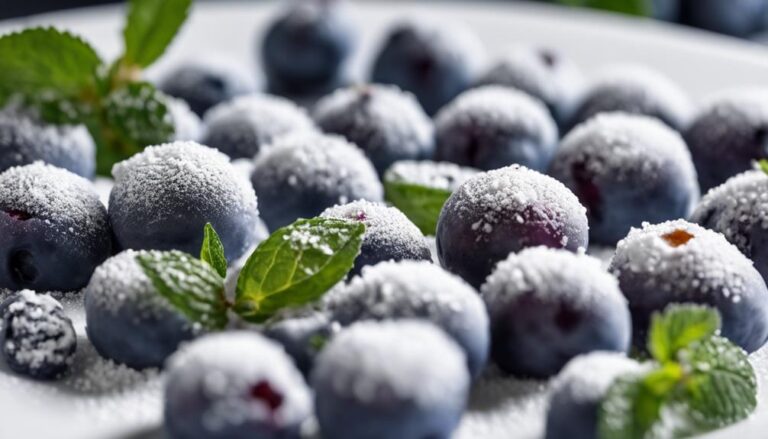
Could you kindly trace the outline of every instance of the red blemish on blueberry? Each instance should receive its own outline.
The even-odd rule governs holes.
[[[363,211],[361,211],[356,214],[355,219],[359,221],[365,221],[367,218],[367,216],[365,212]]]
[[[677,229],[673,231],[666,234],[662,235],[662,239],[668,243],[671,246],[675,248],[684,245],[695,236],[686,231],[681,229]]]
[[[594,182],[593,177],[587,168],[585,162],[577,162],[572,165],[572,172],[573,178],[576,184],[576,194],[580,201],[586,208],[590,216],[594,219],[599,221],[603,216],[600,210],[601,200],[600,190],[597,184]]]
[[[250,396],[263,402],[268,406],[271,411],[274,411],[282,405],[284,399],[282,394],[274,390],[268,381],[261,381],[251,387],[250,392]]]
[[[6,213],[13,219],[21,221],[25,221],[31,218],[32,217],[29,213],[19,210],[7,210]]]

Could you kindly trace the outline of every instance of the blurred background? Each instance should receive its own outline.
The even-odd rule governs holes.
[[[564,7],[585,7],[679,23],[723,34],[763,41],[768,41],[768,0],[528,0],[538,2],[558,4]],[[2,0],[0,7],[0,19],[22,16],[54,10],[116,2],[115,0],[28,0],[24,1]],[[502,1],[525,1],[523,0],[498,0]],[[463,0],[470,3],[474,0]]]

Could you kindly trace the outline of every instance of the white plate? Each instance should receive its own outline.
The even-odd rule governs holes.
[[[397,18],[414,15],[447,22],[464,23],[472,27],[493,54],[498,54],[514,43],[537,43],[555,47],[574,59],[589,73],[605,65],[620,62],[635,62],[647,64],[665,73],[682,86],[696,100],[721,88],[757,84],[768,85],[768,50],[751,43],[649,21],[562,9],[539,4],[470,2],[459,3],[367,2],[361,0],[353,12],[363,32],[360,55],[355,59],[356,72],[365,72],[369,54],[387,26]],[[161,377],[151,373],[139,373],[112,365],[96,356],[85,338],[80,338],[77,374],[56,385],[31,382],[12,374],[0,366],[0,438],[49,439],[129,438],[158,437],[152,431],[161,421]],[[153,71],[154,75],[181,60],[199,57],[230,58],[252,69],[258,32],[274,11],[274,5],[267,3],[228,3],[212,1],[198,4],[189,21],[165,58]],[[486,378],[475,388],[470,409],[457,435],[460,439],[535,438],[542,434],[546,384],[498,378]],[[101,7],[33,17],[23,20],[0,22],[0,34],[29,25],[49,24],[74,31],[92,43],[105,58],[112,59],[120,50],[121,8]],[[760,412],[744,422],[712,435],[718,437],[764,437],[767,428],[768,349],[752,356],[760,377]],[[79,299],[68,300],[67,307],[82,334],[83,320]]]

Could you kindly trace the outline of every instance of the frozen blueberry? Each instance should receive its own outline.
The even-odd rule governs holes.
[[[757,88],[726,92],[712,98],[694,118],[686,132],[685,137],[696,167],[702,191],[706,191],[726,181],[729,177],[751,169],[754,160],[768,158],[768,88],[763,89]]]
[[[255,226],[258,215],[256,197],[246,178],[235,171],[227,156],[213,149],[191,142],[176,142],[147,148],[143,152],[115,165],[112,172],[115,179],[109,202],[109,215],[118,249],[149,249],[166,250],[175,249],[192,254],[199,254],[205,223],[210,222],[221,237],[228,261],[236,259],[250,247],[255,238]]]
[[[90,182],[63,169],[38,162],[30,165],[11,168],[0,174],[0,287],[12,290],[31,289],[37,291],[71,291],[79,289],[86,285],[94,269],[112,253],[111,232],[106,210]]]
[[[706,228],[722,234],[746,256],[752,260],[756,268],[762,275],[764,279],[768,279],[768,176],[764,172],[755,170],[746,172],[733,177],[720,186],[711,190],[703,198],[691,216],[691,221],[697,223]]]
[[[33,116],[16,109],[7,109],[0,112],[0,172],[12,167],[25,165],[40,161],[68,170],[87,179],[93,178],[95,170],[95,147],[92,139],[84,126],[50,125],[39,121]]]
[[[209,108],[240,95],[255,92],[255,87],[250,79],[243,72],[225,63],[207,60],[203,61],[186,62],[169,71],[159,82],[159,89],[169,95],[186,101],[193,112],[202,117]]]
[[[637,227],[646,221],[655,223],[689,216],[700,196],[695,170],[686,144],[677,132],[652,117],[619,113],[602,113],[576,127],[563,140],[553,160],[549,173],[573,191],[587,210],[591,242],[611,245],[627,235],[631,227]]]
[[[380,49],[372,69],[372,82],[396,85],[402,89],[414,94],[428,114],[435,114],[441,107],[467,88],[475,81],[483,55],[482,47],[477,39],[466,28],[456,25],[439,25],[423,22],[403,22],[393,28]]]
[[[470,378],[465,366],[465,358],[458,346],[440,330],[427,323],[412,321],[361,322],[339,333],[320,354],[311,380],[315,393],[316,414],[322,437],[337,439],[419,439],[423,438],[448,439],[459,422],[467,400]]]
[[[320,128],[327,133],[342,135],[363,150],[381,175],[396,160],[428,158],[432,156],[434,144],[432,123],[412,95],[393,86],[375,85],[365,85],[341,89],[322,99],[315,105],[314,118]]]
[[[418,161],[405,160],[396,162],[384,173],[384,182],[399,182],[424,186],[437,189],[444,189],[452,192],[467,180],[479,173],[479,170],[468,167],[462,167],[450,162]]]
[[[269,91],[274,94],[294,96],[309,95],[323,95],[346,81],[346,67],[355,45],[355,33],[352,19],[348,14],[344,2],[339,0],[309,0],[297,2],[290,2],[290,6],[268,27],[261,46],[261,58],[267,79]]]
[[[691,107],[687,98],[677,86],[666,77],[653,70],[638,65],[622,65],[607,69],[588,87],[579,101],[568,125],[573,127],[600,113],[611,112],[621,112],[645,115],[655,117],[676,130],[682,132],[689,122]]]
[[[256,158],[251,180],[262,207],[262,217],[271,231],[292,223],[299,218],[313,218],[329,207],[360,199],[375,201],[383,201],[383,189],[374,168],[359,148],[337,136],[308,133],[302,133],[278,139]]]
[[[681,11],[681,23],[712,31],[740,37],[745,37],[765,29],[768,16],[768,1],[764,0],[682,0]]]
[[[166,358],[174,352],[182,342],[192,339],[199,330],[165,298],[159,293],[136,260],[137,256],[147,252],[126,250],[110,258],[97,268],[84,292],[84,301],[86,316],[86,331],[89,339],[99,354],[116,362],[137,369],[162,367]]]
[[[652,17],[661,20],[672,22],[676,22],[680,19],[681,0],[651,0],[650,4]]]
[[[583,79],[580,71],[572,62],[553,49],[541,47],[522,46],[514,48],[507,53],[480,76],[476,85],[497,85],[515,88],[536,98],[545,104],[555,121],[561,126],[567,123],[583,84]]]
[[[545,439],[593,439],[597,437],[598,414],[599,407],[608,390],[616,378],[630,374],[642,373],[644,369],[639,363],[619,353],[601,352],[595,352],[579,356],[570,361],[553,381],[549,397],[546,421],[546,432]]]
[[[621,290],[627,298],[632,316],[634,343],[639,348],[644,348],[651,314],[662,310],[671,303],[693,303],[711,306],[718,309],[722,317],[722,335],[749,352],[757,350],[768,340],[768,288],[753,264],[720,234],[682,220],[677,220],[654,225],[646,225],[641,229],[633,229],[625,239],[620,241],[609,268],[618,277]]]
[[[543,246],[566,249],[574,251],[588,246],[588,227],[585,209],[571,192],[558,181],[539,173],[519,166],[515,165],[482,173],[468,180],[453,193],[444,205],[439,218],[436,237],[439,260],[446,269],[459,275],[478,289],[498,262],[504,259],[512,252],[517,252],[528,247]]]
[[[164,415],[166,431],[174,439],[299,439],[301,424],[311,415],[312,407],[310,392],[300,373],[279,345],[253,332],[224,332],[203,337],[184,347],[168,360],[168,376],[165,387]]]
[[[489,329],[488,316],[482,301],[475,290],[458,277],[447,272],[430,262],[403,261],[399,262],[386,262],[364,269],[362,275],[353,279],[348,286],[327,296],[326,305],[334,320],[344,326],[363,320],[385,320],[410,318],[427,320],[442,328],[464,351],[470,375],[477,377],[486,363],[489,347]]]
[[[557,127],[545,107],[538,101],[521,92],[507,87],[497,86],[485,86],[464,92],[441,110],[436,117],[435,124],[436,148],[435,159],[486,170],[499,168],[513,164],[519,164],[538,171],[545,171],[557,147],[558,134]]]
[[[202,121],[189,107],[185,101],[168,96],[166,96],[165,103],[172,119],[174,127],[174,131],[173,140],[180,141],[199,141],[203,131]]]
[[[205,145],[216,148],[228,155],[233,159],[244,158],[252,158],[260,151],[262,147],[270,143],[278,137],[292,132],[311,131],[315,130],[314,124],[306,113],[296,105],[285,99],[267,95],[247,95],[218,105],[209,111],[205,117],[206,132],[201,141]]]
[[[263,333],[267,337],[280,343],[293,360],[298,368],[305,377],[309,376],[313,367],[316,357],[330,338],[338,331],[339,325],[331,320],[326,313],[316,311],[305,315],[288,317],[266,327]]]
[[[37,379],[48,380],[59,378],[68,371],[73,361],[76,349],[77,339],[71,320],[66,316],[60,303],[48,295],[37,294],[30,290],[24,290],[5,300],[0,306],[2,312],[0,316],[0,347],[3,357],[8,365],[14,372]]]
[[[325,210],[321,215],[322,217],[354,220],[362,222],[366,227],[360,253],[351,272],[352,275],[359,274],[363,267],[376,264],[383,261],[392,260],[396,261],[405,260],[431,260],[431,253],[420,230],[399,210],[381,203],[359,200],[347,204],[334,206]]]
[[[579,355],[594,351],[608,351],[625,352],[629,349],[631,338],[631,325],[629,309],[615,278],[603,269],[599,260],[583,254],[574,254],[564,250],[538,247],[524,250],[518,254],[512,254],[497,266],[481,290],[491,320],[491,356],[503,371],[514,375],[539,378],[546,378],[557,374],[569,360]]]

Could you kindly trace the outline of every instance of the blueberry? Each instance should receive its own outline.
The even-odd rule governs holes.
[[[199,141],[203,131],[202,121],[189,107],[185,101],[168,96],[165,96],[165,103],[168,110],[174,126],[174,131],[173,140],[182,141]]]
[[[262,207],[262,217],[271,231],[292,223],[299,218],[312,218],[334,205],[360,199],[372,201],[383,201],[383,188],[372,165],[358,148],[337,136],[301,133],[279,138],[256,158],[251,180]]]
[[[485,86],[464,92],[441,110],[436,117],[435,123],[436,139],[435,159],[486,170],[495,169],[514,164],[519,164],[538,171],[546,170],[557,146],[558,134],[557,127],[545,107],[538,101],[523,93],[507,87],[497,86]]]
[[[12,290],[31,289],[37,291],[71,291],[79,289],[86,285],[94,269],[112,253],[111,232],[106,210],[90,182],[65,170],[38,162],[30,165],[11,168],[0,174],[0,287]]]
[[[354,47],[355,35],[352,19],[348,14],[343,2],[334,0],[310,0],[298,2],[293,2],[268,28],[261,44],[261,59],[268,83],[268,90],[274,94],[294,96],[324,94],[345,82],[346,68]]]
[[[436,237],[439,260],[446,269],[459,275],[478,289],[498,262],[504,259],[512,252],[540,245],[574,251],[588,246],[588,227],[585,209],[568,189],[556,180],[544,175],[516,165],[482,173],[468,180],[455,191],[446,202],[439,217]]]
[[[60,303],[48,295],[39,295],[30,290],[24,290],[6,299],[1,305],[0,346],[4,360],[14,372],[41,380],[50,380],[59,378],[69,370],[75,355],[77,340],[71,320],[66,316]]]
[[[722,319],[722,335],[749,352],[757,350],[768,340],[768,290],[763,279],[750,261],[720,234],[682,220],[677,220],[654,225],[646,225],[641,229],[633,229],[625,239],[620,241],[609,268],[618,277],[621,290],[627,298],[632,316],[634,342],[637,348],[644,349],[650,317],[655,312],[661,311],[670,303],[694,303],[714,307],[720,312]]]
[[[743,173],[731,178],[722,185],[709,191],[702,199],[691,216],[691,221],[697,223],[706,228],[720,233],[754,263],[756,269],[760,272],[764,279],[768,279],[768,210],[768,177],[764,172],[756,170]]]
[[[159,89],[169,95],[186,101],[193,112],[202,117],[208,109],[218,104],[244,94],[255,92],[255,88],[250,79],[243,72],[224,63],[207,61],[186,62],[169,71],[159,82]]]
[[[672,22],[677,22],[680,18],[681,0],[651,0],[651,13],[652,17],[661,20]]]
[[[562,127],[567,123],[574,106],[583,86],[583,79],[580,71],[572,62],[556,51],[546,47],[520,46],[508,52],[481,75],[475,85],[496,85],[514,88],[536,98],[546,105],[554,120]]]
[[[311,399],[308,387],[288,356],[277,344],[255,333],[249,332],[224,332],[203,337],[187,345],[169,359],[164,406],[165,428],[172,439],[300,439],[300,426],[311,414]]]
[[[89,339],[99,354],[116,362],[137,369],[162,367],[166,358],[174,352],[182,342],[192,339],[196,334],[197,328],[159,293],[136,260],[142,252],[127,250],[110,258],[97,268],[84,292],[84,301],[86,317],[86,331]]]
[[[768,16],[768,1],[764,0],[681,0],[681,23],[712,31],[740,37],[745,37],[765,29]]]
[[[608,351],[625,352],[629,349],[631,338],[631,322],[626,300],[621,294],[617,280],[602,268],[599,260],[583,254],[574,254],[564,250],[538,247],[524,250],[518,254],[512,254],[498,265],[481,289],[491,322],[491,355],[495,363],[505,372],[513,375],[538,378],[547,378],[558,373],[569,360],[579,355],[594,351]]]
[[[335,206],[325,210],[320,216],[328,218],[348,219],[362,222],[366,227],[360,253],[350,274],[355,275],[360,273],[363,267],[390,260],[398,261],[403,260],[431,260],[431,253],[421,232],[404,214],[394,207],[389,207],[382,203],[377,203],[360,200],[346,204]]]
[[[0,112],[0,173],[14,166],[20,166],[30,164],[37,161],[41,161],[70,171],[85,178],[92,179],[95,171],[95,147],[92,139],[84,126],[56,125],[48,125],[38,120],[33,116],[16,109],[7,109]]]
[[[311,380],[315,393],[316,414],[322,437],[337,439],[419,439],[423,438],[448,439],[458,424],[466,403],[470,382],[462,352],[443,332],[426,323],[410,321],[366,322],[358,323],[338,334],[320,354]]]
[[[235,171],[227,156],[213,149],[191,142],[176,142],[147,148],[143,152],[115,165],[113,169],[115,184],[110,195],[109,216],[119,249],[137,249],[178,250],[193,254],[198,254],[202,242],[204,225],[209,221],[221,237],[228,261],[236,259],[250,247],[255,238],[255,226],[258,215],[256,198],[246,178]]]
[[[724,93],[712,99],[695,117],[685,134],[698,174],[700,185],[704,192],[726,181],[729,177],[751,169],[754,160],[768,158],[768,89],[743,89]]]
[[[644,222],[655,222],[688,217],[698,199],[699,193],[695,170],[685,143],[678,133],[655,119],[646,116],[617,113],[602,113],[574,128],[563,140],[552,162],[549,174],[562,182],[576,194],[587,209],[591,242],[611,245],[627,235],[631,227],[638,227]]]
[[[477,169],[466,167],[462,167],[450,162],[418,161],[405,160],[396,162],[384,173],[384,182],[400,182],[408,184],[413,184],[431,188],[447,190],[451,192],[455,190],[468,179],[479,173]]]
[[[209,111],[205,117],[206,134],[202,138],[201,143],[218,149],[228,155],[233,159],[244,158],[252,158],[266,145],[283,135],[294,132],[315,131],[314,124],[304,111],[288,100],[268,95],[247,95],[218,105]]]
[[[315,107],[314,118],[320,128],[327,133],[342,135],[363,150],[381,175],[396,160],[428,158],[432,156],[434,147],[433,129],[431,121],[410,93],[404,92],[393,86],[375,85],[364,85],[339,90],[319,101]]]
[[[372,82],[396,85],[402,89],[415,95],[428,114],[433,115],[444,105],[470,86],[476,79],[479,65],[483,52],[481,45],[467,29],[459,26],[440,26],[430,23],[405,22],[393,27],[376,56],[372,70]]]
[[[269,338],[281,344],[285,351],[290,355],[297,367],[305,377],[309,376],[317,356],[329,339],[337,332],[338,324],[334,323],[326,313],[316,311],[305,315],[288,317],[266,327],[263,334]]]
[[[428,320],[444,330],[464,351],[469,372],[474,378],[479,375],[486,363],[489,347],[489,329],[488,316],[482,301],[475,290],[458,277],[429,262],[403,261],[399,262],[386,262],[364,269],[362,275],[353,279],[348,286],[327,296],[326,305],[334,320],[345,326],[364,320],[385,320],[411,318]]]
[[[611,112],[621,112],[645,115],[655,117],[676,130],[682,132],[689,122],[691,107],[687,98],[679,88],[665,76],[653,70],[638,65],[621,65],[607,69],[588,87],[579,101],[568,125],[572,128],[600,113]]]
[[[545,439],[592,439],[597,437],[598,413],[600,405],[609,388],[616,378],[630,374],[640,373],[645,369],[638,363],[622,354],[606,352],[595,352],[579,356],[570,361],[552,383],[548,404]]]

